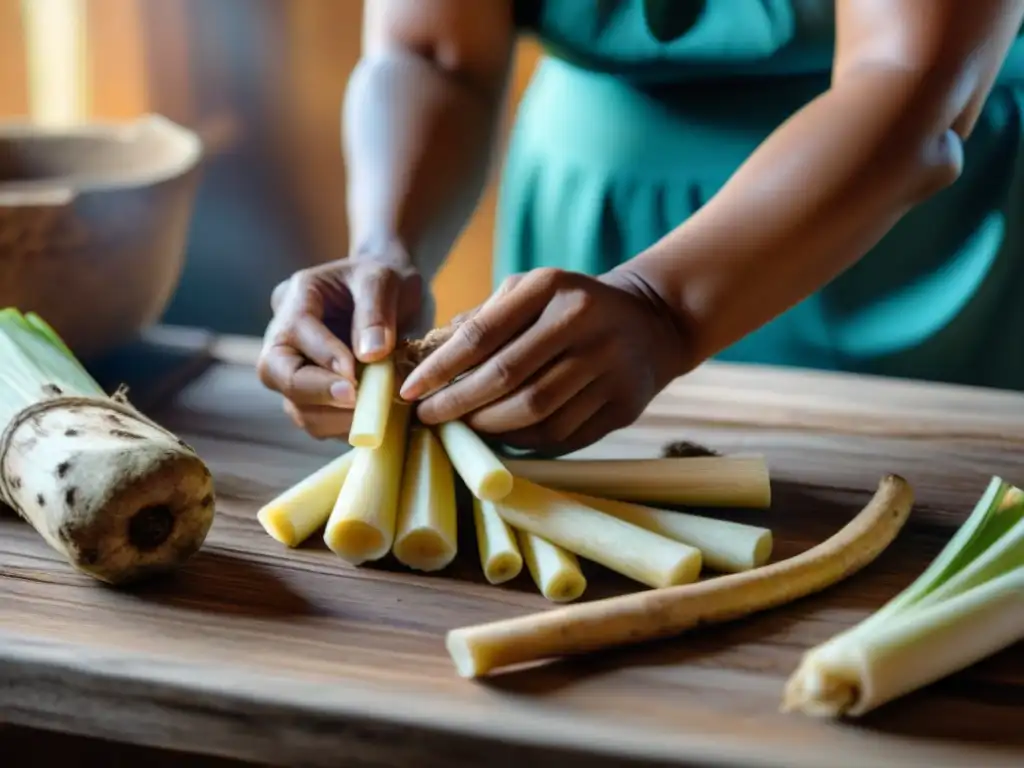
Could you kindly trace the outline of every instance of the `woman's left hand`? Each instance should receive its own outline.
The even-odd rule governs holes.
[[[422,399],[416,413],[423,423],[435,424],[458,419],[512,447],[556,455],[578,450],[635,421],[662,387],[687,370],[688,352],[681,325],[654,290],[625,267],[596,278],[550,268],[539,269],[511,278],[485,303],[460,325],[454,335],[418,366],[405,380],[400,395],[410,401]]]

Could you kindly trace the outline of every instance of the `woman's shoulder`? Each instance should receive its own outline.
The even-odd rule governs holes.
[[[624,74],[673,76],[703,72],[743,70],[755,66],[762,72],[772,68],[803,70],[826,69],[830,65],[833,40],[833,0],[514,0],[519,28],[535,36],[550,52],[587,68]]]

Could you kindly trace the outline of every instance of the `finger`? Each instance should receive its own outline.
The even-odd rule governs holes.
[[[510,432],[531,427],[544,421],[587,387],[600,373],[600,360],[590,355],[574,352],[560,358],[523,386],[505,396],[478,409],[474,406],[467,420],[468,424],[479,431],[493,434]],[[451,392],[457,394],[462,381],[442,391],[422,404],[424,408],[435,400],[443,398]],[[469,382],[469,378],[479,375],[474,373],[464,381]],[[440,417],[444,418],[447,414],[441,412]],[[428,411],[428,417],[433,417],[432,412]]]
[[[354,390],[349,382],[328,370],[309,363],[293,346],[271,345],[266,348],[257,365],[258,377],[266,387],[297,403],[312,405],[332,405],[336,407],[351,407],[354,402]]]
[[[312,272],[299,272],[291,279],[279,300],[279,304],[274,321],[267,332],[271,343],[292,346],[309,360],[351,381],[355,382],[355,364],[350,350],[323,322],[325,307],[324,299],[317,277]]]
[[[318,406],[300,406],[288,400],[284,400],[284,409],[295,424],[316,439],[343,438],[347,436],[351,427],[353,412],[332,407]]]
[[[377,361],[391,353],[395,344],[400,285],[399,275],[391,269],[366,267],[356,271],[350,287],[354,301],[352,324],[352,338],[358,359],[365,363]]]
[[[501,435],[501,441],[515,448],[533,450],[541,457],[554,458],[580,450],[604,436],[615,428],[617,423],[601,416],[610,409],[608,391],[602,380],[595,380],[558,410],[542,422],[529,428]]]
[[[491,356],[494,352],[538,318],[554,294],[556,286],[548,270],[536,270],[492,296],[473,316],[461,323],[453,335],[419,365],[407,378],[400,393],[405,400],[414,400],[436,391]]]

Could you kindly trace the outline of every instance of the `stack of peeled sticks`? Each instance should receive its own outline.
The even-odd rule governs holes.
[[[772,532],[765,528],[676,511],[665,507],[769,508],[771,502],[770,475],[762,457],[718,456],[687,443],[669,445],[661,458],[622,460],[501,458],[461,420],[430,428],[414,421],[411,405],[396,397],[398,376],[439,346],[452,333],[449,327],[402,346],[390,359],[363,366],[349,441],[352,449],[268,502],[257,517],[271,537],[294,548],[324,527],[323,540],[334,553],[356,566],[392,555],[405,567],[424,572],[442,572],[457,557],[456,475],[471,494],[479,560],[488,583],[499,585],[517,577],[525,564],[540,594],[558,604],[579,600],[587,586],[578,558],[592,561],[648,587],[635,593],[563,606],[519,617],[449,630],[445,644],[460,676],[479,677],[515,665],[673,636],[702,624],[726,622],[789,603],[849,578],[875,560],[897,536],[912,512],[913,492],[906,480],[895,474],[884,475],[869,503],[833,536],[794,557],[771,563]],[[808,651],[785,687],[782,709],[817,716],[857,716],[953,673],[1024,638],[1024,492],[996,477],[971,515],[932,564],[913,584],[859,625]]]

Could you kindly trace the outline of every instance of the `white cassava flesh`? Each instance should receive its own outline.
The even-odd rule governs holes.
[[[451,563],[457,553],[457,519],[454,471],[438,440],[430,430],[420,425],[410,429],[404,465],[393,552],[397,560],[411,569],[429,572],[441,570]]]
[[[540,593],[550,601],[562,603],[574,601],[584,593],[587,583],[577,557],[572,553],[536,535],[522,531],[517,531],[517,538],[522,554],[532,578]]]
[[[28,521],[47,543],[77,569],[106,583],[123,584],[177,569],[202,547],[214,518],[214,484],[208,468],[190,446],[136,410],[121,392],[109,397],[43,319],[9,309],[0,313],[0,499]]]
[[[553,489],[641,503],[714,507],[768,508],[771,504],[771,489],[769,471],[762,457],[699,456],[695,457],[645,459],[506,459],[505,464],[512,474]]]
[[[450,630],[445,644],[459,675],[466,677],[479,677],[504,667],[673,636],[700,625],[728,621],[776,607],[824,589],[848,577],[874,561],[896,537],[910,514],[914,496],[908,483],[896,475],[884,476],[873,498],[859,514],[829,539],[794,557],[761,568],[681,586],[653,590],[548,610],[530,615]]]
[[[366,364],[361,373],[351,427],[349,431],[349,442],[353,447],[379,448],[383,441],[395,392],[396,371],[394,361],[389,357],[382,361]]]
[[[407,429],[411,407],[395,402],[391,407],[384,439],[378,448],[352,448],[356,454],[325,528],[324,539],[328,547],[341,558],[354,565],[377,560],[388,554],[393,544],[407,438]]]
[[[485,578],[490,583],[495,585],[504,583],[517,577],[523,568],[523,559],[513,529],[499,516],[493,502],[484,501],[474,497],[472,501],[475,530],[481,564]]]
[[[497,512],[512,528],[535,534],[575,554],[650,587],[663,587],[694,582],[699,576],[703,560],[700,551],[686,544],[666,538],[582,504],[566,495],[516,476],[512,492],[494,505]]]
[[[770,560],[773,544],[771,529],[669,510],[659,509],[637,504],[579,494],[566,494],[584,504],[665,537],[691,545],[701,551],[704,566],[715,571],[726,573],[745,571],[762,566]]]
[[[271,537],[290,548],[299,546],[327,521],[356,455],[354,451],[349,451],[287,489],[262,507],[257,514],[257,519]]]
[[[466,486],[476,498],[487,501],[498,501],[511,491],[512,483],[512,475],[502,462],[480,437],[477,433],[461,421],[453,421],[440,425],[437,429],[438,435],[450,460]]]

